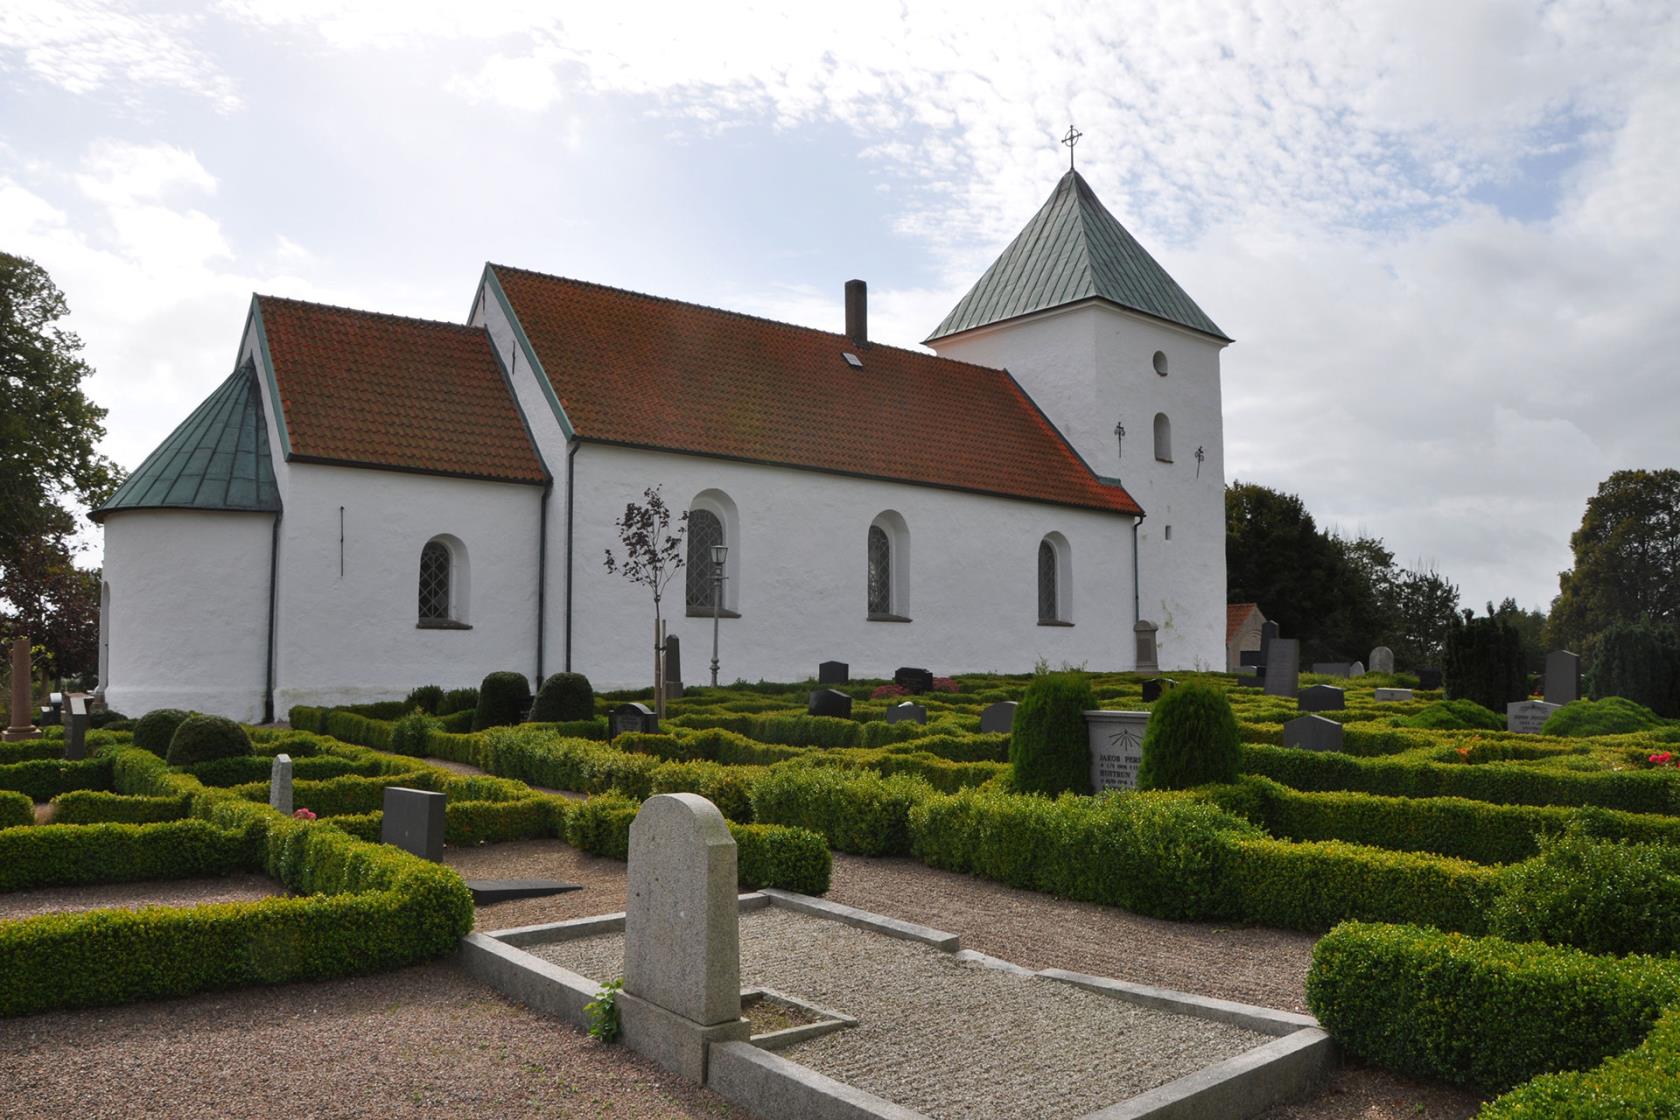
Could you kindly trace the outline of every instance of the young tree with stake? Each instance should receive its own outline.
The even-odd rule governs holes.
[[[621,519],[616,522],[625,555],[621,562],[610,548],[605,550],[607,571],[621,574],[630,581],[648,586],[652,592],[655,612],[654,673],[655,709],[660,719],[665,715],[664,658],[664,638],[661,604],[664,589],[683,564],[683,529],[688,515],[686,511],[678,516],[678,531],[671,533],[671,512],[664,502],[658,485],[644,490],[643,503],[629,502]]]

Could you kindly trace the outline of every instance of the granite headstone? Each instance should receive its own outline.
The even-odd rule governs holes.
[[[90,716],[88,706],[88,697],[84,694],[70,694],[65,725],[65,736],[64,759],[69,760],[80,760],[87,758],[86,734],[90,724]]]
[[[1344,741],[1344,727],[1339,722],[1318,715],[1304,715],[1284,723],[1283,738],[1285,746],[1315,751],[1341,751]]]
[[[933,686],[933,674],[928,669],[909,667],[900,667],[895,673],[893,679],[894,683],[908,689],[912,694],[920,694],[930,691]]]
[[[853,701],[849,694],[833,689],[820,689],[810,692],[808,700],[808,715],[825,716],[850,719]]]
[[[924,725],[927,721],[927,708],[922,705],[910,702],[906,702],[890,706],[886,710],[885,717],[886,723],[912,722]]]
[[[393,786],[384,789],[381,840],[428,860],[441,861],[444,844],[446,794]]]
[[[1142,698],[1144,702],[1153,702],[1159,700],[1165,691],[1176,686],[1177,681],[1169,678],[1152,678],[1143,682],[1142,691]]]
[[[1392,650],[1386,646],[1377,646],[1371,651],[1368,661],[1370,673],[1394,673],[1394,656]]]
[[[1545,702],[1562,705],[1581,699],[1581,658],[1570,651],[1559,650],[1548,653],[1545,664],[1544,685]]]
[[[1319,684],[1298,691],[1298,710],[1310,712],[1346,709],[1345,690],[1341,687]]]
[[[819,664],[817,680],[819,684],[828,684],[849,683],[849,663],[834,661],[826,661]]]
[[[1299,687],[1299,639],[1274,638],[1267,649],[1264,690],[1266,694],[1287,697],[1296,695]]]
[[[1018,703],[1013,701],[998,701],[982,710],[980,721],[980,732],[985,733],[1012,733],[1014,716]]]
[[[293,796],[293,761],[287,753],[280,753],[275,756],[271,765],[269,804],[284,815],[290,816],[294,811]]]
[[[1409,701],[1413,699],[1413,690],[1408,688],[1388,687],[1374,688],[1374,700],[1378,702],[1398,702]]]
[[[1550,715],[1563,705],[1537,700],[1527,700],[1507,704],[1507,730],[1511,732],[1534,734],[1539,734]]]
[[[611,709],[608,716],[610,739],[626,733],[657,733],[659,729],[657,714],[649,707],[638,702],[625,702]]]

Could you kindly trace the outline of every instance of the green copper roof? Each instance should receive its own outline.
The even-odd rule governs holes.
[[[91,514],[97,521],[117,510],[152,508],[256,511],[278,511],[281,507],[273,469],[261,395],[253,366],[248,361],[227,378],[125,481],[109,501]]]
[[[1090,187],[1078,173],[1070,169],[1035,216],[935,330],[928,341],[1031,313],[1095,297],[1229,341],[1218,327],[1099,201]]]

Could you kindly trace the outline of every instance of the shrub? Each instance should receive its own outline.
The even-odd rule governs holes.
[[[194,714],[181,722],[170,742],[166,759],[170,766],[189,766],[213,760],[251,754],[253,749],[249,736],[238,723],[224,717]]]
[[[402,702],[402,709],[406,712],[411,712],[417,709],[429,715],[437,715],[444,696],[444,690],[438,685],[422,685],[412,690]]]
[[[1616,622],[1592,638],[1584,652],[1588,668],[1585,681],[1589,695],[1600,698],[1621,697],[1648,708],[1664,718],[1680,717],[1680,631],[1671,625],[1648,621]]]
[[[89,712],[89,728],[94,729],[101,729],[110,727],[115,724],[126,724],[134,722],[118,710],[108,708],[104,710]]]
[[[594,693],[588,678],[581,673],[554,673],[542,683],[531,711],[531,721],[547,723],[588,720],[594,717]]]
[[[1566,737],[1582,737],[1621,734],[1658,728],[1665,722],[1649,708],[1615,695],[1601,700],[1578,700],[1565,705],[1552,713],[1542,728],[1542,734]]]
[[[1435,701],[1417,712],[1397,720],[1398,725],[1403,727],[1434,730],[1463,729],[1504,730],[1506,726],[1505,718],[1474,701],[1465,699]]]
[[[1532,940],[1573,946],[1590,952],[1623,954],[1640,952],[1666,954],[1680,953],[1680,849],[1664,844],[1632,844],[1595,840],[1577,827],[1560,837],[1543,841],[1541,855],[1506,871],[1503,889],[1490,911],[1489,931],[1514,940]]]
[[[261,848],[250,842],[243,831],[221,829],[203,820],[180,820],[149,824],[55,824],[0,832],[0,892],[41,887],[210,876],[258,868]]]
[[[1445,691],[1448,699],[1470,699],[1495,712],[1503,712],[1508,703],[1527,698],[1526,675],[1519,633],[1500,617],[1472,618],[1467,611],[1462,618],[1455,616],[1447,632],[1443,664]]]
[[[825,767],[787,767],[771,769],[752,789],[751,800],[754,821],[795,826],[821,833],[833,849],[864,855],[901,855],[910,852],[908,815],[912,805],[933,795],[932,789],[921,780],[905,776],[882,778],[870,772],[848,772]]]
[[[1546,1074],[1531,1080],[1485,1106],[1479,1114],[1480,1120],[1604,1120],[1607,1116],[1650,1120],[1680,1115],[1680,1007],[1665,1013],[1641,1045],[1588,1071]]]
[[[1088,730],[1083,712],[1096,707],[1096,699],[1088,677],[1078,673],[1051,673],[1036,675],[1026,689],[1015,714],[1010,745],[1014,785],[1019,791],[1057,794],[1066,791],[1090,793]]]
[[[1350,1052],[1407,1076],[1431,1078],[1498,1091],[1545,1072],[1586,1068],[1639,1043],[1664,1007],[1680,997],[1680,965],[1643,958],[1603,958],[1570,949],[1512,942],[1496,937],[1472,938],[1412,926],[1346,922],[1316,943],[1306,985],[1307,1004],[1333,1038]]]
[[[629,827],[639,809],[639,804],[618,794],[608,794],[590,798],[570,809],[565,820],[565,837],[568,843],[587,852],[620,860],[628,859]]]
[[[154,710],[141,717],[132,731],[132,741],[135,746],[148,750],[160,757],[166,756],[176,730],[192,713],[177,709],[166,708]]]
[[[131,796],[92,790],[64,792],[53,799],[54,812],[53,822],[59,824],[121,823],[144,824],[181,819],[190,813],[190,798],[186,795],[150,796]]]
[[[500,726],[511,726],[523,722],[531,706],[529,683],[521,673],[509,671],[499,671],[488,674],[481,683],[473,724],[474,731]]]
[[[825,894],[830,887],[832,859],[829,849],[822,836],[807,829],[762,824],[752,825],[729,822],[729,829],[737,844],[738,878],[742,889],[773,887],[811,895]]]
[[[1137,777],[1138,789],[1185,789],[1213,782],[1229,782],[1235,779],[1241,762],[1240,738],[1232,708],[1223,691],[1199,683],[1187,683],[1168,691],[1154,704],[1142,745],[1142,759]]]
[[[112,762],[109,757],[97,755],[84,760],[73,761],[51,758],[0,765],[0,789],[21,792],[33,802],[45,802],[64,792],[81,789],[103,789],[110,783]]]
[[[479,699],[479,689],[468,687],[449,690],[444,693],[435,714],[442,717],[465,711],[476,711]]]
[[[0,791],[0,830],[13,827],[34,824],[34,806],[30,798],[21,793],[10,791]]]
[[[432,733],[444,729],[441,721],[418,708],[393,723],[389,738],[389,750],[395,753],[413,757],[426,757],[430,755],[428,741]]]

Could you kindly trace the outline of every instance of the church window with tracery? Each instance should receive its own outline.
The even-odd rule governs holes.
[[[886,531],[879,525],[872,525],[868,532],[868,612],[873,615],[887,615],[892,613],[891,573],[891,545]]]
[[[715,545],[726,544],[722,520],[711,510],[696,508],[689,511],[687,522],[686,587],[686,603],[687,607],[711,609],[714,598],[714,566],[711,549]]]
[[[423,547],[420,563],[418,606],[419,620],[424,623],[452,620],[450,591],[452,560],[450,549],[442,541],[432,540]]]

